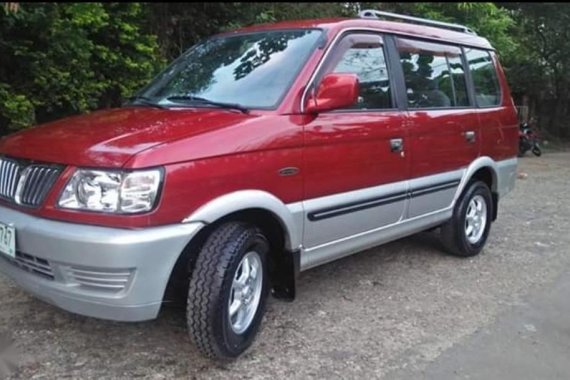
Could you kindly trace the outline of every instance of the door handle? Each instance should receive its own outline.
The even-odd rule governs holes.
[[[390,144],[391,152],[402,152],[403,148],[403,139],[401,138],[395,138],[390,140]]]
[[[476,135],[474,131],[467,131],[465,132],[464,133],[465,139],[470,143],[474,143]]]

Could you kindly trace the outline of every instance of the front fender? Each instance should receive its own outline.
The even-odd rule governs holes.
[[[301,245],[302,237],[303,210],[301,202],[294,203],[286,205],[279,199],[273,195],[265,191],[259,190],[242,190],[226,194],[208,202],[183,220],[183,223],[201,222],[208,223],[213,223],[223,217],[233,213],[249,209],[261,209],[270,212],[279,221],[285,232],[285,248],[291,251],[297,250]]]

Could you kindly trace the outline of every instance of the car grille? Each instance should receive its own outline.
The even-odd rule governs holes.
[[[27,254],[17,251],[15,259],[9,258],[5,255],[1,255],[11,262],[13,264],[26,271],[40,276],[46,278],[50,280],[54,280],[54,273],[51,264],[47,260],[43,259]]]
[[[91,268],[76,266],[70,266],[66,264],[58,263],[52,263],[44,259],[18,251],[15,258],[11,258],[6,255],[0,254],[0,260],[4,259],[23,270],[42,277],[49,280],[62,282],[68,285],[77,286],[86,290],[111,294],[116,294],[121,292],[128,288],[134,276],[134,268],[116,269]]]
[[[22,205],[34,207],[38,206],[43,202],[45,197],[54,184],[62,170],[62,166],[56,165],[29,163],[29,161],[6,158],[0,158],[0,198]]]

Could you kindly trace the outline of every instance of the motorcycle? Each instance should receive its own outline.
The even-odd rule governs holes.
[[[539,137],[536,132],[532,130],[528,124],[525,122],[520,124],[519,131],[519,157],[522,157],[530,149],[534,155],[538,157],[541,156],[542,152],[539,143]]]

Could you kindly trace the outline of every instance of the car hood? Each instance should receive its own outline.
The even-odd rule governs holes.
[[[103,167],[121,167],[135,154],[161,144],[231,126],[256,117],[227,110],[205,108],[163,109],[144,107],[127,107],[101,111],[63,119],[24,130],[0,139],[0,153],[9,156],[46,162],[80,166]]]

